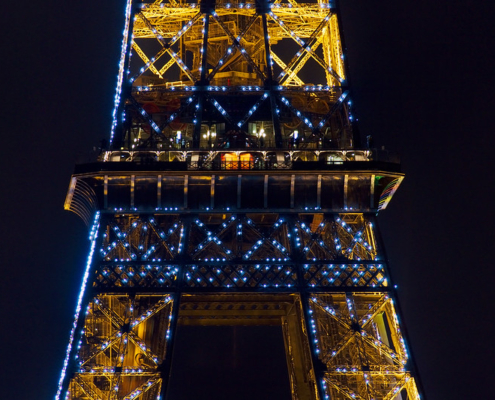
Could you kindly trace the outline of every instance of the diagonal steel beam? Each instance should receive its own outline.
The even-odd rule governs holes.
[[[395,399],[398,393],[405,387],[407,383],[410,378],[408,374],[404,374],[404,375],[400,381],[395,385],[385,397],[383,397],[383,400],[390,400]]]
[[[259,231],[254,223],[250,222],[250,218],[244,218],[243,221],[261,238],[255,242],[252,247],[245,252],[243,258],[248,261],[264,243],[268,243],[272,247],[278,251],[285,253],[276,247],[277,243],[281,246],[289,253],[289,250],[284,247],[280,242],[272,238],[272,235],[283,226],[287,226],[287,223],[278,221],[269,229],[268,235],[264,235],[263,233]],[[290,254],[286,254],[285,254],[289,260],[290,258]],[[263,243],[259,244],[260,240]],[[272,242],[275,241],[276,245]]]
[[[165,308],[172,302],[172,297],[166,296],[160,300],[150,308],[146,310],[139,316],[135,318],[130,322],[130,326],[132,329],[152,317]]]
[[[320,33],[332,15],[332,11],[324,18],[323,18],[321,22],[310,37],[306,43],[301,39],[289,28],[285,24],[282,20],[271,11],[267,14],[300,46],[303,51],[310,54],[315,60],[317,62],[337,80],[342,83],[344,79],[338,75],[329,65],[316,54],[314,46],[318,47],[319,44],[322,39]],[[288,66],[289,69],[293,69],[294,65],[299,62],[302,54],[300,50],[292,59]],[[280,79],[283,76],[279,76]]]
[[[157,70],[154,64],[150,60],[144,52],[134,40],[132,42],[132,47],[136,52],[145,64],[145,65],[149,65],[149,69],[155,74],[159,76],[162,80],[164,78],[163,77],[161,73]]]
[[[153,224],[148,224],[148,225],[155,234],[156,234],[160,241],[162,245],[163,246],[170,257],[174,258],[174,254],[173,253],[170,249],[168,244],[166,241],[166,240],[175,230],[167,236],[163,238],[160,235]]]
[[[168,53],[176,62],[183,72],[187,75],[189,79],[193,82],[195,81],[195,77],[191,73],[182,60],[170,47],[177,42],[181,36],[185,34],[197,21],[202,15],[201,13],[197,13],[172,39],[168,42],[160,35],[156,29],[152,24],[145,16],[141,11],[138,15],[155,36],[163,48],[151,59],[151,64],[145,64],[144,71],[142,68],[138,76],[145,72],[150,66],[160,58],[163,54]],[[131,81],[136,80],[136,76],[131,79]]]
[[[90,387],[95,385],[90,385],[86,382],[78,375],[76,376],[75,376],[73,381],[76,383],[89,398],[89,400],[98,400],[103,399],[104,394],[99,391],[93,390],[96,388]]]
[[[349,330],[351,330],[351,325],[344,321],[336,315],[336,313],[328,304],[324,303],[319,299],[313,297],[309,299],[322,311],[326,314],[328,315],[341,325],[344,329]]]
[[[390,300],[389,296],[387,294],[383,294],[381,298],[374,304],[367,314],[364,315],[359,321],[359,323],[363,328],[367,326],[373,319],[386,305]]]
[[[220,19],[217,13],[213,11],[212,16],[232,42],[232,45],[227,48],[226,52],[222,58],[214,68],[208,76],[208,80],[210,81],[222,66],[227,59],[232,56],[232,49],[237,48],[240,52],[241,55],[255,71],[262,80],[266,79],[265,75],[254,62],[244,48],[240,43],[244,36],[258,18],[260,14],[255,14],[248,23],[241,33],[236,37],[232,34],[228,28]]]
[[[367,400],[365,399],[364,399],[349,388],[340,383],[341,382],[338,383],[331,379],[327,374],[325,377],[325,381],[331,386],[335,388],[338,392],[344,395],[347,399],[352,400]]]
[[[164,129],[178,117],[180,117],[184,111],[190,107],[194,100],[194,96],[190,96],[192,97],[189,97],[188,101],[183,104],[176,112],[172,113],[166,121],[161,125],[160,129],[162,130]],[[185,161],[185,157],[184,155],[184,159]]]
[[[123,318],[116,313],[116,312],[104,305],[97,298],[92,302],[97,305],[97,307],[111,322],[117,329],[121,329],[124,324],[124,318]]]
[[[128,334],[128,339],[132,342],[151,360],[152,360],[157,366],[159,361],[158,357],[146,344],[138,335],[131,331]]]
[[[339,98],[338,100],[332,107],[326,115],[322,118],[318,124],[314,130],[313,128],[313,134],[311,134],[315,137],[321,137],[321,133],[319,131],[335,113],[336,112],[342,107],[343,103],[350,93],[346,90]]]
[[[207,230],[202,222],[196,223],[196,227],[200,230],[205,237],[205,239],[195,247],[198,250],[190,255],[194,259],[202,252],[206,249],[211,242],[213,242],[224,250],[224,252],[228,255],[232,254],[232,250],[227,248],[219,238],[220,235],[230,229],[236,228],[232,226],[237,224],[237,219],[232,219],[224,226],[220,225],[217,229],[215,233],[213,233]],[[218,239],[218,242],[214,239]],[[213,237],[213,239],[210,238]]]
[[[112,337],[108,339],[103,343],[101,348],[97,349],[92,353],[82,362],[82,366],[83,366],[97,356],[103,353],[104,355],[104,351],[109,347],[114,345],[120,338],[119,332],[115,333]]]
[[[300,72],[302,68],[306,65],[306,63],[312,56],[310,52],[306,52],[299,57],[291,67],[287,66],[285,70],[283,70],[279,76],[280,80],[282,84],[293,78],[294,75]],[[322,37],[319,37],[313,48],[315,50],[318,48],[322,41]],[[292,73],[289,72],[292,71]]]
[[[255,103],[250,109],[237,124],[239,128],[243,126],[250,118],[265,99],[269,96],[268,92],[265,92]]]
[[[173,58],[172,58],[159,70],[159,74],[162,75],[171,67],[175,64],[176,60]]]
[[[129,99],[131,103],[137,110],[145,120],[157,134],[162,135],[164,134],[161,130],[151,117],[131,94],[129,98]]]
[[[304,83],[297,75],[292,69],[288,69],[288,66],[278,57],[276,53],[272,50],[271,52],[271,56],[274,61],[285,71],[288,71],[288,78],[285,80],[288,81],[293,80],[296,85],[302,86],[305,84]]]
[[[298,119],[309,127],[309,128],[314,129],[314,127],[311,121],[309,116],[308,116],[303,112],[294,107],[291,103],[286,97],[282,96],[281,95],[281,100],[284,105],[292,111],[292,112]]]
[[[214,97],[210,95],[208,95],[207,98],[210,103],[212,103],[217,110],[222,116],[228,122],[233,125],[234,125],[234,122],[228,113]]]
[[[151,389],[159,383],[162,382],[160,378],[153,377],[146,382],[135,389],[130,393],[126,396],[121,399],[124,400],[133,400],[138,398],[138,397],[142,398],[144,397],[140,397],[145,394],[147,391]]]
[[[337,253],[335,248],[329,248],[327,244],[328,241],[325,241],[322,236],[323,230],[327,225],[334,221],[329,221],[325,218],[319,225],[316,232],[310,234],[310,240],[305,244],[305,248],[309,249],[305,253],[306,255],[315,244],[319,247],[324,251],[329,253],[335,258],[337,258]],[[334,244],[336,242],[331,242]],[[304,252],[304,247],[302,251]]]

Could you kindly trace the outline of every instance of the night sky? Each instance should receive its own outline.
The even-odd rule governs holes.
[[[398,292],[412,352],[428,399],[493,399],[495,347],[493,343],[495,266],[491,255],[495,247],[494,236],[495,104],[495,3],[488,1],[390,1],[340,0],[355,111],[363,137],[372,134],[376,145],[400,153],[406,178],[387,210],[380,214],[382,232]],[[92,159],[92,148],[109,134],[123,23],[124,1],[83,2],[50,0],[36,3],[12,2],[1,7],[1,43],[1,155],[0,330],[1,400],[53,399],[63,362],[89,244],[85,224],[62,207],[74,164]]]

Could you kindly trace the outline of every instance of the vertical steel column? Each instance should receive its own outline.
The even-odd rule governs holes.
[[[291,236],[291,245],[293,249],[293,255],[297,273],[298,290],[300,297],[304,321],[304,325],[309,345],[313,370],[315,375],[318,399],[322,400],[325,399],[325,391],[322,384],[326,367],[322,361],[319,358],[316,351],[315,341],[316,337],[313,335],[310,322],[311,318],[311,310],[309,306],[310,296],[307,286],[304,280],[304,259],[301,250],[296,246],[294,230],[296,226],[297,219],[296,215],[292,214],[288,218],[292,233]]]
[[[171,319],[169,323],[169,337],[167,341],[165,359],[159,367],[162,380],[160,398],[166,400],[168,392],[170,380],[172,372],[172,368],[174,345],[176,337],[178,324],[180,304],[185,271],[184,265],[189,261],[189,257],[187,253],[187,245],[189,238],[190,227],[192,222],[192,217],[186,216],[182,221],[184,230],[182,238],[183,248],[177,260],[178,265],[178,269],[175,293],[172,295],[173,299]]]
[[[215,0],[203,0],[200,4],[200,11],[203,15],[204,21],[203,41],[201,51],[200,80],[194,85],[200,90],[197,94],[197,108],[195,113],[193,138],[192,147],[195,148],[200,148],[201,131],[204,107],[205,107],[206,91],[208,84],[207,75],[208,77],[208,62],[207,64],[208,50],[209,24],[210,15],[215,9]]]
[[[270,100],[271,112],[276,148],[283,148],[283,143],[279,117],[277,111],[277,101],[278,91],[275,91],[275,87],[277,83],[273,80],[272,60],[269,41],[268,28],[266,14],[270,11],[271,3],[267,0],[256,0],[257,13],[261,15],[265,49],[266,71],[266,75],[265,88],[268,92]]]

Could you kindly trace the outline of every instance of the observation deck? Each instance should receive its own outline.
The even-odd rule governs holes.
[[[114,213],[124,212],[167,213],[258,212],[299,213],[358,212],[375,213],[386,207],[403,179],[398,160],[382,151],[374,150],[291,149],[259,148],[199,150],[176,149],[162,150],[104,151],[97,162],[78,165],[72,178],[64,208],[75,212],[88,223],[95,211]]]

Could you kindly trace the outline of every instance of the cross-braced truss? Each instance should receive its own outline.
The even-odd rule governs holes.
[[[94,400],[109,399],[134,399],[147,400],[156,399],[160,392],[162,379],[157,369],[164,362],[172,307],[172,297],[165,295],[143,295],[129,296],[125,294],[120,295],[100,294],[91,299],[87,307],[84,327],[75,357],[78,371],[70,382],[69,398]]]
[[[388,280],[375,235],[373,217],[360,213],[320,214],[316,213],[288,214],[267,213],[194,214],[112,215],[102,221],[100,246],[92,281],[93,296],[89,300],[75,360],[78,368],[69,384],[70,399],[154,399],[166,392],[165,376],[168,339],[174,330],[171,319],[176,318],[179,324],[263,324],[280,324],[284,332],[293,398],[315,398],[317,392],[332,399],[419,399],[414,381],[407,367],[408,357],[392,299],[388,295]]]
[[[200,214],[186,222],[177,215],[162,215],[118,217],[110,221],[105,230],[100,251],[101,262],[96,272],[94,287],[116,287],[134,289],[176,287],[179,281],[189,288],[292,288],[301,286],[321,289],[335,287],[387,287],[388,283],[383,262],[378,258],[372,222],[361,214],[301,214],[296,220],[287,214]]]
[[[122,57],[126,68],[121,70],[124,92],[118,107],[115,135],[112,139],[115,149],[172,149],[177,147],[240,148],[253,146],[286,148],[293,142],[308,149],[315,146],[353,148],[349,104],[346,89],[345,67],[337,13],[332,3],[324,1],[312,3],[255,1],[245,3],[221,1],[203,1],[197,4],[169,1],[140,3],[130,15],[132,28],[127,51]]]
[[[310,299],[312,331],[320,360],[326,365],[324,379],[327,392],[332,399],[419,399],[414,380],[406,369],[408,357],[392,299],[385,293],[355,293],[323,294],[314,294]]]

